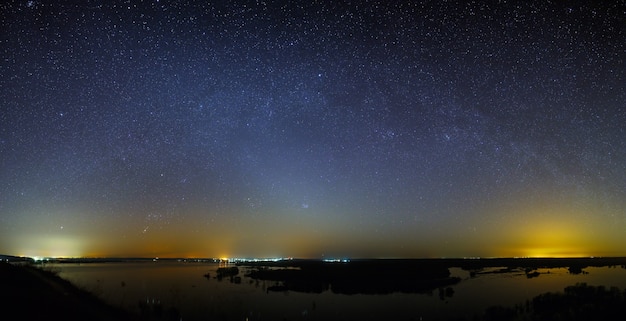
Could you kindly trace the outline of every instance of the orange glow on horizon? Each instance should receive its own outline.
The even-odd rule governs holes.
[[[173,223],[162,229],[155,227],[144,231],[143,223],[115,229],[115,221],[104,220],[99,224],[83,228],[46,230],[47,222],[32,226],[30,234],[26,232],[0,243],[11,244],[13,248],[5,252],[30,257],[84,257],[101,258],[105,257],[182,258],[285,257],[290,256],[302,258],[339,257],[366,258],[389,257],[417,258],[432,257],[557,257],[624,256],[623,246],[625,238],[622,227],[613,220],[594,220],[599,215],[609,216],[592,203],[586,206],[572,203],[546,201],[525,206],[512,203],[480,213],[493,219],[474,229],[468,229],[467,225],[457,226],[446,223],[439,230],[407,224],[406,228],[397,232],[393,243],[389,243],[367,227],[357,232],[346,233],[343,228],[350,223],[347,219],[340,224],[326,225],[318,229],[310,226],[321,226],[313,218],[305,217],[300,221],[287,216],[283,223],[295,229],[283,229],[281,225],[267,227],[261,224],[231,225],[224,223],[212,233],[194,229],[189,222]]]
[[[611,230],[610,226],[606,226],[595,221],[589,220],[590,208],[583,209],[574,207],[563,203],[549,204],[544,203],[533,208],[519,209],[511,212],[516,220],[508,221],[505,226],[498,226],[493,241],[498,242],[501,246],[495,246],[497,252],[500,256],[513,257],[579,257],[600,256],[604,253],[617,252],[612,238],[614,234],[605,232]]]

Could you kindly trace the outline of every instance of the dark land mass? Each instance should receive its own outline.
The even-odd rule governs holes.
[[[626,292],[616,287],[592,286],[585,283],[580,283],[564,288],[562,292],[546,292],[513,307],[493,306],[486,309],[482,315],[474,317],[470,320],[494,320],[502,321],[525,320],[542,321],[561,320],[576,321],[599,320],[624,320],[626,316]],[[465,318],[453,319],[456,321],[469,320]]]
[[[358,260],[347,262],[328,262],[304,260],[295,260],[272,262],[257,262],[241,264],[250,268],[249,276],[253,278],[277,281],[276,285],[268,287],[267,291],[294,291],[319,293],[330,289],[333,293],[350,294],[385,294],[393,292],[431,292],[438,288],[441,300],[454,295],[454,289],[448,286],[461,281],[449,276],[449,267],[457,267],[480,274],[491,273],[525,273],[528,278],[539,277],[538,268],[568,268],[572,274],[584,273],[583,269],[587,267],[604,267],[619,266],[626,269],[626,258],[539,258],[457,259],[377,260]],[[615,287],[595,286],[581,283],[564,288],[561,292],[548,292],[511,307],[491,306],[482,313],[469,319],[462,317],[453,320],[458,321],[469,320],[623,320],[626,316],[626,291]],[[499,268],[491,271],[482,271],[488,268]]]
[[[4,262],[21,263],[34,263],[34,261],[32,258],[28,257],[16,256],[8,255],[4,255],[0,254],[0,262]]]
[[[391,259],[354,259],[343,262],[341,261],[333,262],[311,259],[296,259],[273,261],[243,262],[238,264],[242,266],[261,266],[303,268],[304,267],[318,267],[322,265],[341,265],[357,267],[368,266],[383,268],[416,268],[421,269],[458,267],[467,270],[473,270],[494,267],[539,268],[581,267],[580,268],[590,267],[621,266],[626,267],[626,257],[581,257],[579,258],[486,258],[470,259],[460,258]]]
[[[500,267],[498,274],[522,270],[528,272],[538,268],[569,268],[571,273],[590,267],[619,266],[626,269],[626,258],[585,258],[543,259],[427,259],[395,260],[353,260],[349,262],[324,262],[317,260],[289,260],[274,262],[248,262],[239,264],[253,278],[276,281],[275,285],[268,287],[268,291],[298,291],[318,293],[329,289],[335,293],[352,294],[360,293],[427,292],[439,289],[440,295],[453,296],[453,289],[447,286],[460,281],[450,277],[449,267],[459,267],[469,271],[479,271],[486,268]],[[174,311],[167,311],[151,306],[140,306],[141,314],[136,315],[106,304],[92,294],[77,288],[67,281],[60,278],[53,272],[43,269],[28,258],[3,256],[0,265],[0,307],[4,314],[20,320],[38,320],[42,319],[63,320],[178,320],[180,316]],[[611,320],[622,320],[626,313],[626,291],[614,287],[590,286],[583,283],[567,287],[561,292],[545,293],[513,307],[493,306],[471,320],[592,320],[596,319]],[[134,259],[70,259],[63,262],[113,262],[148,261],[144,258]],[[230,268],[220,270],[229,277],[240,271]],[[182,259],[182,261],[198,261],[195,259]],[[212,259],[202,259],[203,263]]]
[[[2,287],[0,293],[0,304],[3,315],[7,316],[12,314],[14,319],[23,320],[97,320],[104,321],[121,320],[139,320],[140,318],[122,310],[105,304],[95,296],[74,286],[69,282],[48,271],[26,264],[17,265],[4,262],[0,262],[0,283]]]
[[[496,259],[415,259],[353,260],[345,262],[328,262],[316,260],[285,260],[273,262],[246,262],[239,265],[249,267],[248,276],[254,279],[276,281],[276,285],[267,289],[271,291],[292,291],[318,293],[328,290],[341,294],[386,294],[395,292],[414,293],[426,293],[456,284],[462,280],[450,276],[449,267],[457,267],[470,271],[472,275],[487,273],[507,273],[523,271],[530,278],[540,276],[535,270],[539,268],[569,268],[570,273],[579,274],[585,267],[618,266],[626,267],[626,258],[498,258]],[[484,268],[503,267],[498,270],[490,272],[481,272]]]
[[[348,262],[330,262],[301,260],[278,261],[271,264],[251,264],[252,269],[247,275],[254,279],[275,281],[281,283],[269,288],[268,291],[292,291],[316,293],[320,293],[330,289],[333,293],[344,294],[387,294],[395,292],[414,293],[426,293],[438,288],[445,287],[458,283],[462,279],[455,277],[451,277],[447,266],[432,262],[425,264],[418,260],[360,260]]]
[[[467,270],[480,269],[490,267],[530,268],[534,269],[541,268],[561,268],[582,269],[586,267],[621,266],[626,266],[626,257],[592,257],[588,258],[508,258],[476,259],[442,259],[449,266],[459,267]]]
[[[576,258],[480,258],[476,259],[456,258],[435,258],[413,259],[352,259],[345,262],[338,261],[332,262],[310,259],[297,259],[272,261],[247,262],[239,264],[246,266],[265,266],[288,267],[301,267],[309,265],[331,264],[358,265],[362,264],[366,265],[391,266],[409,266],[444,267],[458,267],[466,270],[477,269],[492,267],[521,267],[544,268],[553,268],[577,266],[586,267],[626,266],[626,257],[578,257]]]

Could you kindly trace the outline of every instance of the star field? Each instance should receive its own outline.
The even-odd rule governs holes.
[[[11,1],[0,6],[0,252],[14,255],[69,256],[210,256],[377,257],[624,255],[626,210],[626,2],[464,1],[345,1],[293,3],[285,1],[154,1]]]

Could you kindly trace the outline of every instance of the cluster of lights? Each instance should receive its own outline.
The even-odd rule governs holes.
[[[351,260],[343,258],[345,259],[324,259],[323,262],[340,263],[346,263],[351,262],[349,261]]]
[[[261,262],[275,262],[288,260],[292,260],[294,258],[290,257],[285,258],[281,257],[276,257],[278,258],[219,258],[220,262],[229,263],[240,263]]]

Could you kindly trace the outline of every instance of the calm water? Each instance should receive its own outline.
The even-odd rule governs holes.
[[[497,274],[481,274],[471,278],[469,272],[456,268],[451,268],[452,275],[462,278],[461,282],[453,286],[453,295],[440,297],[438,289],[429,294],[415,294],[397,293],[385,295],[351,295],[335,294],[329,291],[318,294],[292,292],[276,292],[266,291],[269,286],[275,285],[274,281],[257,281],[244,276],[246,268],[240,267],[241,284],[234,283],[225,278],[220,281],[214,278],[219,265],[214,263],[164,262],[135,262],[125,263],[59,264],[51,266],[60,276],[97,295],[108,302],[138,313],[143,309],[161,307],[165,311],[175,306],[183,320],[381,320],[393,315],[394,319],[415,320],[445,319],[462,316],[471,317],[494,305],[514,306],[543,293],[562,291],[567,286],[583,282],[592,285],[616,286],[622,290],[626,289],[626,269],[618,267],[589,267],[584,269],[585,274],[571,275],[566,268],[539,269],[540,276],[528,279],[522,271]],[[203,277],[208,271],[210,278]]]

